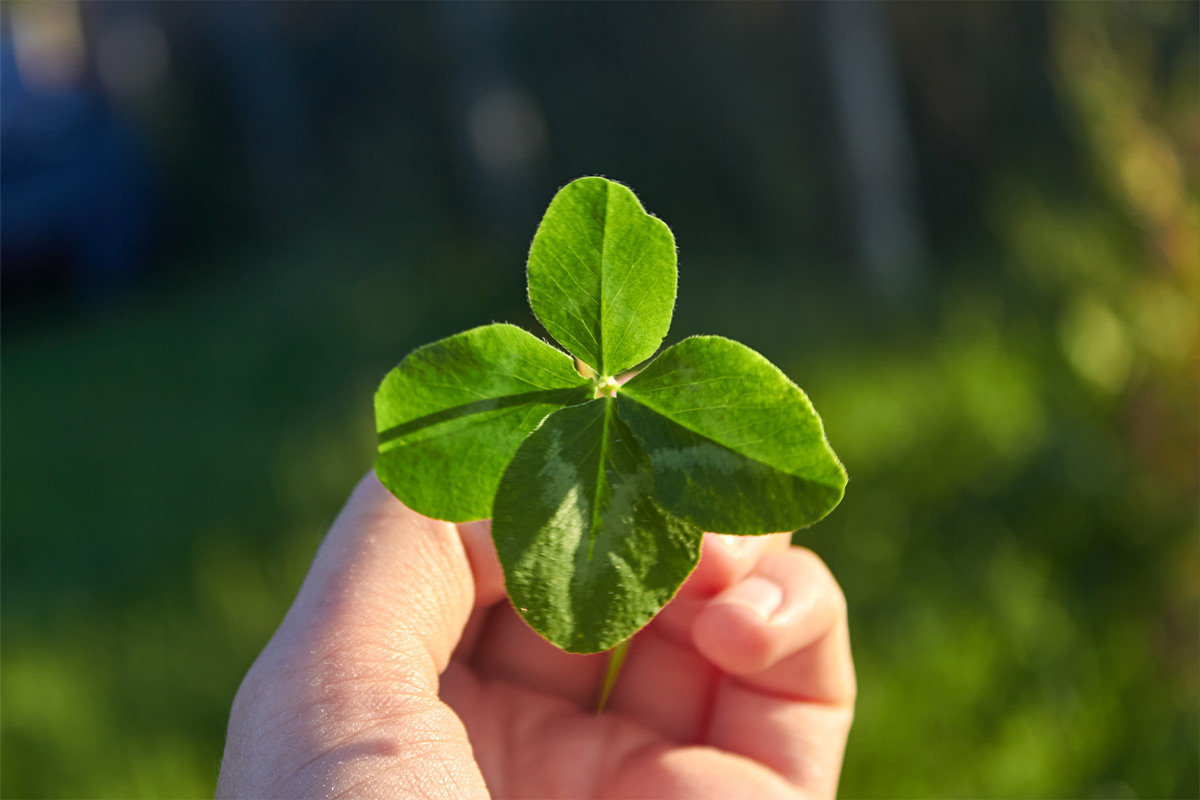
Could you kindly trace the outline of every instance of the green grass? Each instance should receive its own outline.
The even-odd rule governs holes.
[[[282,616],[328,523],[356,480],[370,467],[374,439],[371,400],[376,381],[405,351],[456,319],[439,320],[423,308],[424,296],[439,288],[404,264],[318,242],[317,246],[272,255],[265,263],[249,253],[207,282],[174,281],[93,316],[37,320],[4,337],[3,794],[7,796],[198,796],[212,793],[228,707],[241,676]]]
[[[1195,443],[1192,385],[1142,382],[1162,395],[1157,412],[1180,446],[1148,456],[1124,423],[1129,401],[1090,389],[1064,362],[1056,333],[1013,280],[944,294],[934,322],[888,327],[845,291],[811,284],[784,268],[751,282],[725,279],[716,255],[689,261],[672,339],[703,332],[739,337],[778,363],[808,391],[852,477],[844,503],[830,518],[796,538],[826,557],[848,593],[861,697],[842,784],[844,797],[1033,797],[1196,796],[1198,779],[1196,519],[1194,465],[1185,458]],[[34,319],[3,341],[3,642],[0,794],[10,797],[200,797],[213,793],[228,709],[239,680],[281,619],[327,526],[373,456],[372,392],[386,370],[417,344],[495,319],[535,329],[524,303],[519,253],[497,256],[459,245],[444,251],[352,246],[329,235],[275,252],[246,253],[201,277],[166,281],[101,314]]]

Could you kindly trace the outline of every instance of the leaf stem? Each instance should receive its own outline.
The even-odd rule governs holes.
[[[602,713],[620,672],[632,639],[632,637],[621,642],[609,651],[609,659],[601,694],[597,704],[596,714]]]

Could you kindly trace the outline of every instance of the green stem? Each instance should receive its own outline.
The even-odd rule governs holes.
[[[597,706],[596,713],[598,714],[602,712],[622,667],[632,638],[623,641],[609,651],[609,659],[601,694]]]

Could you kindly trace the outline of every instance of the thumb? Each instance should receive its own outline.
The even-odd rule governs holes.
[[[415,669],[424,686],[436,692],[437,677],[446,667],[476,600],[472,561],[484,576],[485,594],[493,594],[496,580],[490,541],[473,530],[466,532],[471,554],[456,525],[423,517],[396,500],[380,483],[372,471],[361,480],[324,540],[296,599],[280,629],[280,635],[328,642],[339,648],[384,650],[400,669]]]
[[[455,525],[422,517],[395,500],[371,473],[360,482],[319,549],[292,608],[240,687],[232,710],[218,790],[218,797],[314,796],[409,797],[487,797],[486,789],[461,720],[438,697],[438,679],[462,633],[476,594],[469,554]]]

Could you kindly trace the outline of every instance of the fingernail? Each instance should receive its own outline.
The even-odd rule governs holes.
[[[756,556],[761,548],[761,542],[757,541],[759,537],[717,534],[730,555],[739,560],[753,558],[757,560]]]
[[[779,608],[783,600],[783,589],[776,583],[759,575],[752,575],[725,592],[716,602],[743,607],[767,621]]]

